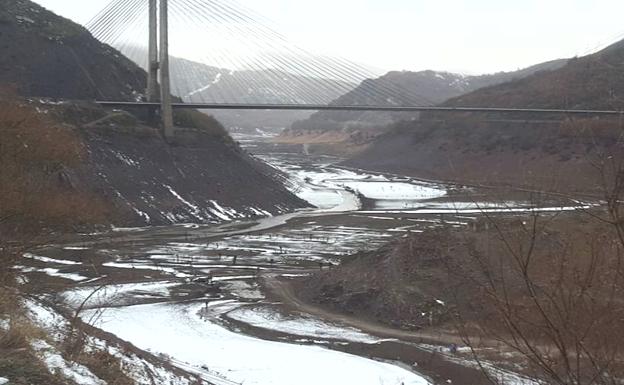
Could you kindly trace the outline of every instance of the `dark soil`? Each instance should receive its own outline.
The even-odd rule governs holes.
[[[296,208],[307,207],[306,203],[295,197],[282,186],[280,173],[251,157],[230,140],[205,134],[198,130],[188,130],[179,135],[178,144],[171,145],[163,140],[157,131],[146,128],[134,131],[116,127],[105,126],[84,130],[84,138],[90,150],[90,168],[86,177],[87,183],[113,199],[129,214],[130,223],[158,225],[172,223],[170,215],[174,216],[177,222],[193,223],[212,221],[205,216],[177,199],[165,185],[170,186],[187,201],[198,207],[213,207],[211,201],[217,201],[222,206],[249,216],[257,215],[251,208],[265,210],[273,214],[283,213]],[[139,210],[151,218],[147,222],[134,209]],[[120,159],[120,154],[124,157],[136,163],[130,164]],[[213,221],[220,219],[213,216]]]

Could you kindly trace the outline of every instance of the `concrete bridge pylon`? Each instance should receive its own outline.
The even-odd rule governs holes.
[[[160,117],[162,130],[165,138],[172,138],[174,134],[173,111],[172,107],[170,77],[169,60],[169,42],[168,19],[168,0],[149,0],[149,14],[148,69],[148,75],[146,91],[146,95],[148,103],[156,103],[160,102]]]

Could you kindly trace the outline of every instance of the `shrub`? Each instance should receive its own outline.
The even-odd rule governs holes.
[[[229,137],[225,127],[212,116],[208,115],[196,110],[176,110],[174,113],[174,121],[175,125],[180,127],[197,129],[208,134],[224,138]]]

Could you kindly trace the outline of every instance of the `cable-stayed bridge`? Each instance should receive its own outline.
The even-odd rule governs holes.
[[[144,107],[152,110],[159,109],[165,136],[173,135],[172,110],[176,108],[247,110],[322,110],[373,111],[505,112],[554,113],[592,115],[602,114],[621,115],[621,111],[567,110],[510,108],[436,107],[431,101],[414,91],[396,84],[373,83],[366,80],[378,77],[380,73],[345,59],[314,54],[297,46],[270,27],[271,23],[255,12],[231,0],[113,0],[86,26],[97,39],[114,47],[148,72],[145,94],[137,94],[134,101],[100,100],[101,105],[113,107]],[[358,87],[363,99],[359,105],[338,105],[332,101]]]

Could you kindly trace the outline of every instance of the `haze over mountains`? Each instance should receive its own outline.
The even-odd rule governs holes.
[[[357,84],[336,80],[295,74],[276,69],[234,71],[226,68],[219,68],[198,62],[176,57],[170,57],[172,92],[187,102],[208,103],[269,104],[325,104],[339,97],[357,86]],[[308,111],[236,111],[212,110],[207,112],[216,117],[227,127],[234,130],[239,129],[252,130],[256,128],[269,129],[273,128],[278,132],[287,127],[295,121],[307,118],[312,113]],[[147,52],[139,47],[122,50],[129,58],[145,67]]]

